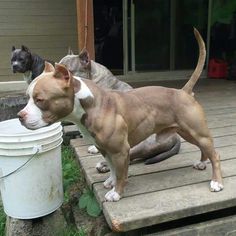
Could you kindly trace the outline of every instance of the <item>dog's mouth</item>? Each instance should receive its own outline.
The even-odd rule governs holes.
[[[25,73],[26,71],[26,69],[19,65],[14,65],[12,62],[12,69],[13,73]]]
[[[37,120],[25,121],[23,118],[22,120],[19,116],[19,120],[21,124],[21,125],[30,130],[36,130],[41,128],[46,127],[51,125],[51,123],[47,123],[36,121]]]
[[[25,73],[27,71],[22,68],[13,68],[13,73]]]

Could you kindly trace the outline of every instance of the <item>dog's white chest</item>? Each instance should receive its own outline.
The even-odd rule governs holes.
[[[32,71],[26,71],[23,75],[24,80],[25,80],[29,85],[32,80]]]

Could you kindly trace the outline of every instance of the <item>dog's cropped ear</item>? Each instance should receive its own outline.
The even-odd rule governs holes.
[[[12,51],[14,51],[16,49],[15,46],[12,46]]]
[[[90,63],[91,65],[90,61],[91,62],[88,51],[85,49],[84,49],[80,52],[79,57],[79,59],[81,64],[83,68],[88,69],[90,69]]]
[[[61,64],[55,63],[55,71],[53,77],[54,75],[54,78],[60,79],[64,81],[67,88],[68,85],[68,88],[71,80],[71,74],[67,68],[63,65]]]
[[[30,52],[29,48],[23,45],[22,44],[21,48],[23,51]]]
[[[71,47],[68,47],[68,51],[67,55],[74,55],[73,51],[72,51]]]
[[[44,72],[43,70],[44,73],[50,72],[54,72],[55,70],[54,66],[50,63],[46,61],[45,62]]]

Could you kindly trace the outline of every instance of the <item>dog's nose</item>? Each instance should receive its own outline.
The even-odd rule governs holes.
[[[15,74],[18,68],[18,66],[16,65],[12,65],[13,74],[14,72]]]
[[[17,113],[18,119],[19,117],[20,122],[23,122],[25,118],[27,113],[23,111],[21,111]]]

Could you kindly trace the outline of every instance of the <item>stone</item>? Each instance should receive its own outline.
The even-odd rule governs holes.
[[[3,121],[9,119],[15,118],[17,117],[17,113],[26,105],[27,101],[26,95],[18,94],[0,95],[0,110],[2,111],[0,117],[0,121]]]
[[[6,226],[6,236],[31,236],[32,234],[32,221],[30,220],[22,220],[9,217],[7,217]]]
[[[54,212],[46,216],[39,218],[27,220],[16,219],[11,217],[7,217],[6,228],[6,236],[51,236],[60,235],[61,231],[62,233],[67,225],[67,224],[61,209],[59,209]]]

